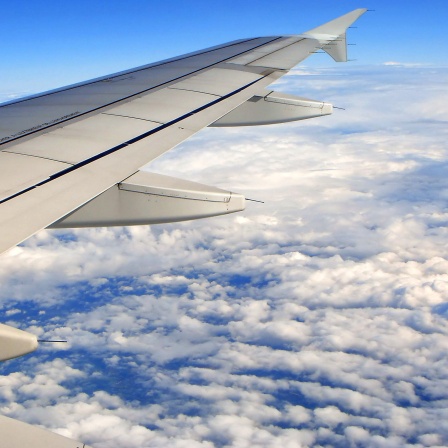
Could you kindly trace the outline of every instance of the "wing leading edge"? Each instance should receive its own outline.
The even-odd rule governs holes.
[[[346,29],[367,10],[358,9],[301,35],[279,36],[241,40],[182,56],[0,105],[0,254],[44,228],[147,224],[193,219],[233,212],[244,209],[244,196],[184,180],[139,171],[141,167],[207,126],[249,126],[287,122],[331,114],[332,104],[276,93],[266,88],[311,54],[322,49],[339,62],[347,60]],[[3,435],[2,448],[15,448],[30,445],[49,448],[86,446],[78,442],[0,415],[0,430]],[[23,355],[37,349],[37,338],[31,334],[0,324],[0,361]]]
[[[168,199],[168,195],[148,195],[152,199],[143,214],[132,214],[131,209],[137,210],[141,203],[141,194],[135,191],[126,193],[126,201],[121,200],[123,183],[132,176],[139,175],[141,167],[207,126],[244,126],[286,122],[330,114],[333,108],[327,103],[277,93],[267,89],[269,85],[317,50],[324,49],[337,61],[346,61],[346,29],[367,10],[359,9],[300,35],[257,38],[238,41],[49,92],[0,105],[0,212],[2,231],[0,235],[0,253],[19,243],[43,228],[54,227],[145,224],[183,220],[228,213],[244,208],[242,197],[229,192],[235,200],[231,206],[218,207],[215,201],[204,201],[196,212],[188,213],[188,199]],[[185,180],[171,180],[178,194],[185,190]],[[152,176],[149,187],[163,189],[163,181]],[[110,209],[95,219],[95,208]],[[213,193],[214,188],[201,186],[201,191]],[[171,210],[165,215],[159,211],[165,207]],[[184,210],[176,215],[175,209]],[[126,202],[132,206],[121,206]]]

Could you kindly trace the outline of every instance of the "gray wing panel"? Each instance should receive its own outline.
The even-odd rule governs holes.
[[[190,136],[195,132],[175,127],[160,130],[149,138],[131,145],[125,146],[114,152],[64,174],[27,191],[0,204],[0,214],[2,221],[2,231],[0,235],[0,253],[19,243],[31,235],[51,224],[138,170],[138,168]]]
[[[137,95],[146,93],[150,90],[167,84],[245,52],[271,41],[276,38],[261,38],[221,47],[217,49],[179,58],[174,60],[137,68],[129,71],[58,90],[27,99],[23,99],[12,103],[0,105],[0,148],[9,141],[13,141],[24,136],[32,134],[95,111],[122,101],[127,101]]]
[[[146,134],[195,111],[208,106],[224,96],[263,77],[255,73],[217,68],[213,68],[166,88],[161,89],[92,117],[63,126],[45,134],[15,145],[0,153],[6,163],[0,164],[0,192],[4,193],[3,198],[13,195],[45,179],[50,175],[54,175],[67,168],[70,164],[75,165],[97,156],[119,145],[125,144],[137,136]],[[198,130],[202,127],[201,120],[194,124],[190,120],[191,130]],[[201,87],[212,94],[194,91]],[[10,172],[15,172],[12,180]],[[15,165],[15,171],[10,169]]]
[[[282,75],[273,73],[254,82],[225,97],[205,108],[191,115],[160,127],[153,132],[139,137],[83,164],[75,165],[67,172],[0,204],[0,215],[2,219],[2,231],[0,235],[0,253],[17,244],[41,229],[48,226],[135,172],[141,167],[195,133],[197,129],[207,126],[253,96],[257,94]]]
[[[132,117],[139,119],[152,121],[160,124],[164,124],[215,101],[218,96],[202,93],[176,89],[176,83],[170,88],[165,88],[146,96],[120,106],[118,106],[108,111],[109,114]]]
[[[84,444],[38,427],[27,424],[4,416],[0,416],[0,420],[1,448],[22,448],[26,447],[41,448],[89,448]]]
[[[145,66],[6,104],[0,105],[0,196],[0,214],[2,221],[0,236],[0,253],[58,220],[134,173],[142,166],[204,127],[214,122],[255,95],[264,95],[264,88],[313,52],[337,38],[331,34],[336,22],[331,22],[323,29],[313,30],[306,35],[286,37],[277,36],[240,41],[162,62]],[[365,10],[360,10],[343,21],[344,25]]]
[[[34,156],[29,160],[37,162],[35,168],[38,169],[38,161],[44,159],[50,159],[74,165],[103,152],[136,136],[157,128],[161,124],[143,120],[136,120],[128,117],[99,114],[88,119],[65,126],[14,146],[0,154],[0,156],[7,152],[17,154]],[[0,165],[0,188],[7,182],[2,177],[6,168]],[[21,170],[17,170],[16,176],[21,177]],[[50,175],[61,171],[61,169],[55,169]]]
[[[286,70],[290,69],[322,47],[319,42],[313,39],[303,39],[298,42],[289,45],[283,48],[250,62],[248,65],[253,66],[259,66]]]
[[[205,72],[190,77],[183,81],[181,81],[172,86],[174,88],[206,93],[218,96],[224,96],[235,90],[260,78],[259,74],[248,72],[231,70],[224,68],[213,68]],[[219,82],[215,82],[219,79]]]
[[[276,51],[292,44],[301,40],[301,38],[294,36],[286,38],[281,38],[271,43],[262,46],[248,52],[244,54],[231,59],[227,61],[236,64],[246,65],[266,55]]]
[[[59,162],[40,158],[23,156],[24,155],[0,152],[0,201],[17,193],[33,186],[47,179],[56,172],[61,171],[69,167],[69,164]]]

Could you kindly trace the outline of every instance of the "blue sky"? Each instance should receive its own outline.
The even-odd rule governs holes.
[[[415,62],[433,64],[446,64],[446,55],[443,45],[448,5],[442,0],[433,1],[429,4],[422,2],[371,0],[367,2],[323,0],[315,3],[307,1],[215,1],[212,6],[206,1],[185,2],[181,1],[160,2],[140,1],[123,2],[114,0],[106,2],[83,1],[73,3],[49,1],[39,2],[7,2],[2,9],[4,19],[0,32],[2,47],[2,71],[0,75],[0,87],[17,91],[35,92],[83,80],[240,38],[264,35],[300,33],[353,9],[364,7],[377,10],[360,19],[356,29],[350,31],[350,41],[358,45],[350,49],[356,64],[375,64],[398,59],[402,62]],[[320,65],[329,63],[326,56],[317,55],[306,64]]]
[[[345,106],[330,117],[285,125],[240,129],[206,129],[154,162],[148,169],[240,192],[266,204],[249,204],[243,213],[200,221],[148,227],[43,231],[0,258],[0,309],[3,321],[46,338],[67,338],[68,345],[42,347],[35,354],[0,365],[0,411],[6,415],[46,427],[99,448],[175,447],[390,446],[434,447],[448,445],[448,364],[446,357],[448,330],[448,215],[447,52],[440,51],[447,7],[443,1],[420,4],[379,1],[362,4],[351,2],[251,2],[215,2],[213,9],[201,3],[171,2],[160,6],[147,2],[92,4],[45,3],[4,7],[5,67],[0,74],[2,99],[70,83],[245,36],[304,31],[359,6],[377,10],[362,17],[352,35],[358,45],[351,48],[358,62],[338,65],[325,55],[315,55],[278,82],[276,89]]]

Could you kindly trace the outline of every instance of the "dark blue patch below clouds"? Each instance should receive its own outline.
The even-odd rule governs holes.
[[[436,305],[432,308],[432,312],[447,319],[448,319],[448,302],[446,302]]]

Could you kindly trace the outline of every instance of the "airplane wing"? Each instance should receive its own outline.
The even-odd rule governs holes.
[[[265,37],[241,40],[11,102],[0,104],[0,254],[44,228],[148,224],[200,218],[244,209],[244,196],[182,180],[140,171],[141,167],[207,126],[232,126],[276,123],[326,115],[333,111],[330,104],[277,93],[265,88],[317,50],[323,49],[337,61],[347,61],[345,35],[346,28],[367,10],[358,9],[302,35]]]
[[[90,448],[86,445],[44,429],[24,423],[20,421],[3,416],[0,416],[0,431],[1,439],[0,446],[3,448],[23,448],[27,447],[40,448]]]
[[[244,197],[238,194],[179,179],[141,171],[141,167],[207,126],[248,126],[286,122],[327,115],[332,112],[331,104],[274,92],[267,87],[312,53],[322,49],[339,62],[347,61],[346,29],[367,10],[358,9],[300,35],[265,37],[241,40],[11,102],[0,104],[0,254],[44,228],[147,224],[195,219],[238,211],[244,209]],[[3,448],[34,447],[80,447],[84,444],[0,415],[0,430]],[[39,343],[34,335],[0,324],[0,362],[35,351]]]

